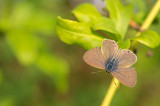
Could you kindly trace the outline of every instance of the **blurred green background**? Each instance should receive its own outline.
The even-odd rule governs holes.
[[[60,41],[58,37],[56,36],[54,27],[55,27],[57,16],[60,16],[66,18],[74,19],[73,15],[69,12],[76,6],[85,2],[89,2],[96,6],[99,11],[103,14],[106,14],[103,10],[104,4],[99,0],[0,0],[0,106],[99,106],[103,99],[111,81],[112,76],[104,72],[93,74],[90,73],[97,71],[98,69],[93,68],[83,62],[82,57],[85,51],[84,49],[76,45],[68,45]],[[117,91],[110,106],[160,106],[160,100],[160,47],[152,49],[140,44],[139,43],[137,52],[138,60],[134,66],[136,69],[138,76],[137,85],[133,88],[129,88],[122,85],[120,87]],[[142,25],[142,23],[156,1],[157,0],[120,0],[124,4],[128,3],[134,6],[134,11],[133,20]],[[149,29],[156,31],[160,34],[160,12]],[[128,35],[135,31],[131,28],[129,28]]]

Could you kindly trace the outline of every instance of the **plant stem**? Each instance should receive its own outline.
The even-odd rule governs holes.
[[[142,30],[148,29],[148,28],[151,24],[158,13],[160,9],[160,0],[157,0],[157,1],[152,9],[143,23],[141,27]],[[135,35],[137,36],[141,35],[140,34],[140,32]]]
[[[108,92],[107,92],[105,97],[101,105],[102,106],[109,106],[110,103],[112,99],[117,88],[119,88],[120,82],[115,78],[113,78],[113,79],[108,90]]]
[[[149,27],[156,16],[160,9],[160,0],[157,0],[157,1],[151,11],[148,15],[146,19],[141,27],[143,29],[147,29]]]
[[[115,92],[119,86],[120,84],[120,82],[115,78],[113,78],[113,79],[108,90],[102,103],[101,106],[109,106],[113,97],[115,93]],[[150,26],[157,14],[160,9],[160,0],[157,0],[157,1],[150,12],[147,17],[143,23],[141,27],[141,29],[146,29]],[[139,32],[135,35],[138,36],[140,35],[140,32]],[[131,42],[134,43],[136,42]],[[116,82],[116,86],[115,84]]]
[[[148,28],[151,24],[158,13],[160,9],[160,0],[157,0],[157,1],[152,9],[145,20],[141,26],[140,30],[141,29],[144,30],[148,29]],[[131,49],[132,48],[136,48],[136,47],[138,43],[137,41],[132,41]],[[135,35],[137,36],[140,36],[141,32],[139,32]]]

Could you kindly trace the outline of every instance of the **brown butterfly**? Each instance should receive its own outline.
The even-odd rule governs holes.
[[[130,87],[134,87],[136,83],[137,75],[135,70],[134,72],[134,68],[130,67],[132,65],[137,61],[137,57],[136,56],[132,51],[125,49],[118,49],[118,45],[116,44],[114,40],[104,39],[101,46],[101,49],[98,47],[93,48],[86,52],[83,57],[84,61],[88,64],[94,67],[101,69],[105,69],[107,73],[110,73],[124,85]]]

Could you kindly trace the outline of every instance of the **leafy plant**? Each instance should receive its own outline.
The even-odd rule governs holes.
[[[149,31],[147,30],[142,33],[138,37],[134,35],[134,36],[135,37],[126,39],[126,33],[129,26],[129,20],[131,19],[132,15],[132,10],[133,12],[132,6],[128,5],[123,6],[118,0],[112,1],[114,0],[106,0],[106,9],[107,9],[109,13],[109,17],[105,17],[101,15],[98,12],[95,8],[95,7],[90,4],[83,4],[75,8],[72,12],[78,20],[78,22],[61,18],[59,16],[56,26],[56,32],[58,36],[59,36],[61,40],[68,44],[77,44],[85,48],[86,49],[92,48],[97,46],[99,47],[101,43],[102,40],[107,37],[107,38],[112,39],[118,42],[119,46],[124,49],[128,49],[130,46],[130,41],[136,41],[141,43],[151,48],[154,48],[160,45],[160,38],[158,34],[154,31]],[[104,36],[100,33],[96,32],[100,30],[104,32],[104,33],[108,35],[108,37]]]
[[[101,15],[98,12],[95,8],[95,7],[90,4],[86,3],[79,6],[75,8],[72,12],[77,19],[79,21],[74,21],[65,19],[58,17],[58,20],[56,26],[56,32],[60,39],[64,42],[68,44],[77,44],[81,46],[86,49],[89,49],[95,47],[100,47],[100,45],[103,39],[106,38],[115,40],[118,44],[120,48],[125,49],[129,49],[131,46],[136,47],[136,43],[138,42],[143,44],[148,47],[153,48],[158,47],[160,44],[160,37],[157,32],[156,32],[152,30],[146,30],[153,20],[158,11],[158,8],[153,8],[156,9],[152,11],[153,17],[149,19],[150,15],[147,18],[142,27],[145,31],[141,33],[141,32],[131,36],[133,37],[129,37],[126,33],[129,26],[129,22],[131,18],[133,15],[133,9],[131,5],[123,5],[117,0],[105,0],[106,5],[106,9],[107,9],[109,13],[109,17],[105,17]],[[109,105],[110,101],[113,96],[114,92],[118,87],[113,86],[115,81],[118,85],[119,83],[114,78],[113,80],[110,87],[108,92],[109,92],[104,99],[102,106],[104,106]],[[158,5],[157,3],[156,7],[160,6],[160,4]],[[134,17],[135,19],[135,14]]]

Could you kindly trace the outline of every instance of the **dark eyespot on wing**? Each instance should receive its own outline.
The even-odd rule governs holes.
[[[100,49],[101,48],[95,47],[97,48],[93,48],[86,52],[83,57],[84,61],[88,64],[94,67],[101,69],[105,69],[104,65],[105,61]]]
[[[117,79],[124,85],[130,87],[134,87],[136,83],[137,77],[136,71],[134,71],[134,68],[129,67],[127,68],[122,68],[116,69],[116,70],[112,72],[112,75]]]

